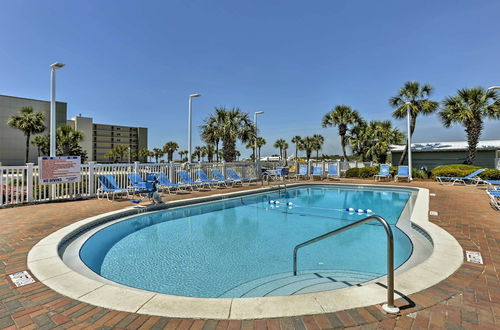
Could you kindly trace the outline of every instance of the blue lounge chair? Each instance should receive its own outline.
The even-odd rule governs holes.
[[[216,169],[212,169],[212,174],[214,178],[220,181],[225,182],[226,186],[229,184],[232,186],[232,185],[237,184],[242,184],[242,181],[240,180],[228,179],[224,177],[220,171],[221,170]]]
[[[313,166],[312,168],[311,179],[314,179],[314,177],[320,177],[320,179],[323,179],[323,166]]]
[[[198,187],[201,189],[206,186],[209,189],[211,189],[210,185],[208,183],[199,181],[194,181],[191,177],[187,171],[179,171],[178,173],[182,182],[190,187],[192,191],[194,191],[194,187]]]
[[[307,177],[308,173],[308,165],[306,164],[302,164],[300,165],[299,166],[299,172],[294,176],[298,179]]]
[[[379,181],[383,178],[387,180],[391,178],[392,175],[390,173],[390,164],[384,164],[380,165],[380,170],[379,174],[373,176],[375,181]]]
[[[395,182],[399,182],[397,181],[401,178],[406,178],[408,182],[410,182],[409,171],[409,167],[407,166],[398,166],[398,172],[396,176],[395,174]]]
[[[487,169],[480,169],[473,172],[466,176],[460,177],[436,177],[436,179],[440,184],[445,185],[453,185],[456,183],[461,183],[465,185],[477,185],[480,181],[481,180],[476,177],[480,174]]]
[[[130,182],[131,187],[135,189],[145,189],[146,187],[146,183],[139,174],[135,173],[131,174],[128,174],[128,178]]]
[[[340,179],[339,171],[338,170],[338,166],[335,164],[330,164],[329,163],[328,168],[327,178]]]
[[[158,181],[158,187],[161,189],[167,189],[169,194],[171,194],[172,190],[177,191],[181,190],[179,189],[185,188],[185,185],[177,184],[172,183],[168,177],[163,173],[156,173],[152,175],[155,175]]]
[[[490,202],[494,208],[495,207],[498,210],[500,210],[500,190],[487,190],[487,193],[489,197],[490,201]]]
[[[252,177],[242,177],[238,175],[234,169],[227,169],[227,172],[230,178],[234,180],[238,180],[242,182],[246,182],[250,184],[250,182],[255,181],[256,181],[256,178]]]
[[[109,194],[113,195],[112,196],[113,201],[114,200],[115,194],[126,193],[127,197],[129,196],[129,189],[127,188],[118,187],[118,186],[113,175],[98,175],[98,180],[100,184],[100,186],[97,191],[97,198],[101,200],[100,196],[106,195],[107,199],[110,200],[109,198]]]
[[[208,175],[202,170],[200,169],[196,171],[196,172],[200,181],[203,182],[207,183],[210,186],[215,188],[220,187],[223,185],[226,185],[225,181],[219,180],[215,180],[209,179]]]
[[[478,178],[479,182],[477,183],[486,184],[488,185],[490,190],[496,190],[500,189],[500,180],[484,180],[480,178]]]

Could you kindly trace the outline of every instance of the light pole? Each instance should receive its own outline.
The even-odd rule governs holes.
[[[406,102],[407,110],[407,134],[408,154],[408,159],[409,181],[412,181],[412,165],[411,146],[411,134],[410,127],[411,107],[411,102]]]
[[[487,89],[488,90],[500,90],[500,86],[492,86]]]
[[[192,94],[190,95],[189,96],[189,105],[188,124],[188,163],[191,163],[192,145],[192,129],[191,131],[192,125],[192,98],[202,96],[199,94]]]
[[[65,64],[57,62],[50,66],[51,68],[51,93],[50,116],[50,156],[52,157],[56,156],[56,104],[55,87],[56,89],[55,82],[55,71],[65,66]]]
[[[254,112],[254,117],[255,133],[254,150],[254,161],[257,162],[257,138],[258,134],[257,127],[257,115],[265,113],[262,111],[256,111],[258,112]]]

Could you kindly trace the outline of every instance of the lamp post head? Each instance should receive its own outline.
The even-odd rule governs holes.
[[[202,95],[200,94],[194,93],[196,94],[193,94],[189,95],[190,98],[199,97]]]
[[[54,64],[50,65],[51,68],[55,70],[58,69],[59,69],[65,66],[65,64],[60,62],[55,62],[57,63],[52,63]]]
[[[488,88],[486,89],[488,90],[500,90],[500,86],[492,86]]]
[[[411,104],[411,102],[409,101],[405,103],[405,105],[410,106]]]
[[[254,113],[257,114],[255,115],[262,114],[264,113],[264,111],[258,111]]]

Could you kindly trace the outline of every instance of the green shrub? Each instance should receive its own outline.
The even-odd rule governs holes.
[[[416,168],[412,168],[412,178],[427,179],[428,177],[428,175],[426,171],[417,169]]]
[[[459,177],[467,176],[469,174],[481,168],[476,166],[471,165],[457,164],[453,165],[444,165],[436,167],[432,171],[432,177],[434,178],[438,176]],[[490,170],[484,171],[486,172]],[[480,176],[483,177],[483,175]]]
[[[359,177],[359,170],[361,169],[357,168],[351,168],[347,170],[345,174],[347,178],[352,177]]]
[[[370,178],[379,173],[380,171],[379,167],[377,166],[371,166],[373,167],[368,167],[360,168],[359,171],[359,177],[362,178]]]
[[[481,178],[485,180],[500,180],[500,170],[492,169],[487,169],[487,170],[483,172],[478,176]]]

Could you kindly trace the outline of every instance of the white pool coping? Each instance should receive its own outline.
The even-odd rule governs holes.
[[[199,298],[178,296],[151,292],[105,283],[84,276],[68,267],[61,259],[58,252],[59,245],[77,229],[107,216],[119,214],[132,208],[128,208],[91,217],[77,222],[63,228],[42,239],[29,251],[27,263],[30,270],[39,281],[53,290],[68,297],[97,306],[120,311],[167,317],[206,319],[255,319],[283,317],[327,313],[384,303],[387,296],[387,290],[374,282],[357,287],[349,287],[336,290],[290,296],[245,298]],[[454,237],[444,230],[428,220],[429,208],[429,189],[406,186],[389,186],[364,184],[320,183],[334,185],[366,186],[398,188],[410,188],[418,191],[410,221],[417,225],[427,232],[433,241],[434,249],[429,258],[412,268],[395,274],[395,290],[406,296],[426,289],[444,280],[456,271],[463,264],[463,250]],[[185,200],[191,202],[210,199],[213,195]],[[250,192],[248,191],[216,195],[230,197]],[[263,192],[271,188],[259,188],[251,191]],[[286,184],[291,187],[308,183]],[[395,299],[401,298],[395,292]]]

